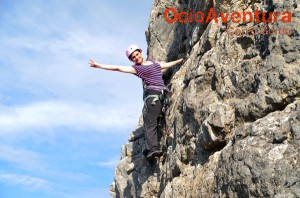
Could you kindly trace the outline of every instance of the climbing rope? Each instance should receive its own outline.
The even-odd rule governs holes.
[[[175,190],[173,182],[172,166],[173,162],[172,156],[173,150],[174,141],[174,137],[173,133],[169,131],[167,125],[166,121],[165,114],[167,110],[169,105],[169,101],[168,98],[165,98],[163,102],[162,114],[161,115],[160,120],[160,124],[164,131],[163,130],[164,136],[164,142],[167,148],[166,163],[166,175],[168,172],[168,168],[169,168],[171,184],[172,194],[172,198],[175,198]],[[173,123],[174,127],[176,126]],[[171,142],[169,141],[170,139],[171,141]],[[175,132],[175,129],[174,130]]]

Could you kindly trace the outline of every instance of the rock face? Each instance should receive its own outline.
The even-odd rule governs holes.
[[[205,197],[300,197],[300,34],[300,5],[297,0],[235,1],[212,0],[194,1],[178,0],[180,1],[155,0],[150,17],[149,27],[146,33],[148,44],[148,56],[158,60],[169,61],[187,56],[185,63],[171,68],[163,72],[166,83],[170,85],[172,93],[166,117],[168,129],[173,133],[174,138],[162,137],[161,144],[165,154],[151,167],[143,157],[144,142],[142,120],[135,131],[130,134],[129,143],[122,147],[121,160],[115,172],[115,181],[111,186],[111,194],[115,197],[184,197],[188,198]],[[249,12],[254,13],[256,10],[267,13],[283,12],[287,10],[291,13],[291,21],[287,22],[278,16],[278,20],[267,23],[255,21],[234,22],[234,18],[228,19],[227,23],[222,23],[220,13]],[[206,16],[214,9],[219,21],[212,20],[207,23],[194,21],[167,23],[164,17],[166,7],[173,8],[178,12],[192,12],[201,11]],[[288,36],[279,30],[290,30]],[[170,20],[174,16],[169,12]]]

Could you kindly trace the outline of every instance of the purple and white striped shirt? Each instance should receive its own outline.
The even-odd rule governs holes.
[[[150,65],[135,65],[131,66],[136,70],[136,76],[137,76],[143,80],[143,84],[144,83],[148,86],[160,86],[165,87],[165,85],[162,78],[161,67],[162,66],[158,63],[152,60],[149,60],[153,63]],[[148,87],[149,90],[161,91],[160,89]]]

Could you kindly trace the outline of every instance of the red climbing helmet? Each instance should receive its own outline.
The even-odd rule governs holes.
[[[139,46],[135,45],[130,45],[126,50],[126,54],[129,59],[130,59],[130,57],[133,52],[137,50],[141,51],[141,48]]]

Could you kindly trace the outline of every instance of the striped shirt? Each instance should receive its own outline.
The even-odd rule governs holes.
[[[131,66],[136,70],[136,76],[137,76],[142,79],[143,83],[147,85],[148,86],[160,86],[165,87],[165,85],[162,78],[161,67],[162,66],[158,63],[152,60],[149,60],[153,63],[150,65],[135,65]],[[161,91],[161,89],[148,87],[148,90]]]

